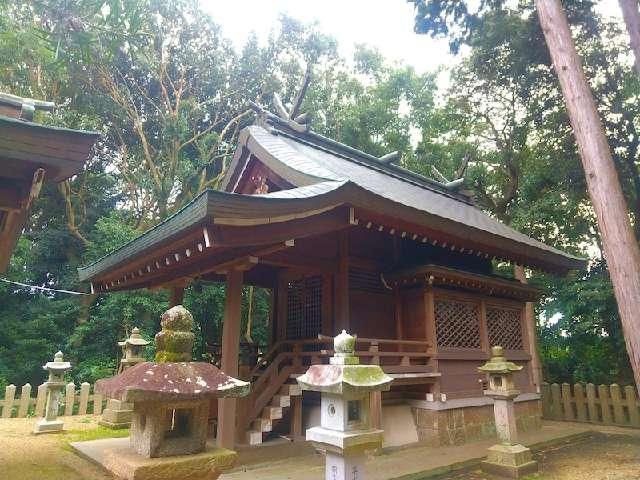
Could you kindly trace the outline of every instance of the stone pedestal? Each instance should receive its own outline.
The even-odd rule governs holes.
[[[47,384],[47,398],[45,416],[37,422],[34,428],[34,434],[58,432],[63,430],[63,422],[57,418],[59,403],[59,398],[62,386]]]
[[[305,374],[297,378],[299,385],[305,390],[321,392],[321,425],[307,429],[306,437],[316,449],[326,454],[325,467],[325,480],[364,480],[366,477],[364,468],[367,451],[374,451],[382,447],[383,431],[372,427],[370,401],[371,393],[390,389],[391,380],[378,365],[361,365],[354,352],[356,339],[344,331],[334,339],[334,356],[330,358],[330,365],[312,365]]]
[[[37,434],[46,433],[59,432],[63,430],[63,422],[57,419],[59,406],[59,400],[62,390],[65,386],[64,379],[64,375],[71,367],[70,363],[64,361],[62,351],[55,354],[53,362],[48,362],[42,367],[49,372],[49,378],[45,383],[47,394],[45,412],[45,417],[39,420],[34,427],[33,433]]]
[[[102,414],[99,424],[108,428],[116,429],[127,428],[130,426],[132,420],[133,408],[133,404],[114,399],[108,399],[106,407]]]
[[[237,456],[233,451],[208,446],[204,451],[196,454],[154,458],[144,457],[131,449],[129,438],[115,438],[73,443],[69,444],[80,455],[110,471],[115,478],[122,480],[212,480],[218,478],[223,471],[233,466]]]
[[[44,418],[37,422],[34,428],[34,432],[32,432],[36,434],[47,433],[59,432],[63,430],[64,423],[60,420],[55,420],[49,421]]]
[[[500,444],[489,447],[487,460],[482,462],[482,469],[489,473],[509,478],[518,479],[530,474],[538,471],[538,466],[537,462],[533,460],[530,450],[522,445],[510,445]]]
[[[125,369],[117,376],[96,382],[95,391],[111,399],[112,412],[106,415],[116,424],[124,419],[120,413],[126,405],[132,405],[130,438],[77,443],[72,445],[77,451],[103,466],[118,479],[133,480],[212,480],[218,477],[222,470],[231,466],[236,457],[235,452],[207,447],[208,412],[211,401],[216,398],[246,396],[249,392],[250,384],[227,375],[209,363],[189,361],[194,336],[192,332],[193,317],[183,306],[175,306],[162,315],[162,331],[156,335],[157,350],[156,355],[157,362],[144,362]]]
[[[484,394],[494,399],[494,413],[497,436],[501,443],[489,448],[487,460],[481,463],[484,471],[509,478],[517,479],[538,470],[538,463],[533,460],[530,450],[526,447],[517,443],[517,430],[514,401],[519,392],[515,387],[513,381],[513,372],[523,368],[506,360],[502,347],[495,345],[492,349],[492,356],[488,362],[477,370],[489,375],[489,388]]]
[[[334,480],[360,480],[364,478],[364,472],[365,456],[364,454],[345,456],[327,451],[326,457],[325,474],[325,479]]]

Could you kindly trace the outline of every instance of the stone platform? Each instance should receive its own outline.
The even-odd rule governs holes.
[[[233,451],[210,446],[202,453],[169,457],[145,458],[135,452],[130,446],[130,441],[128,437],[70,443],[70,445],[78,454],[103,467],[114,475],[115,479],[132,480],[211,480],[217,478],[223,470],[231,469],[238,455]]]
[[[415,480],[435,477],[459,470],[479,468],[481,463],[486,457],[488,448],[495,444],[495,439],[471,442],[463,447],[455,446],[443,446],[433,447],[420,443],[410,447],[384,449],[381,455],[369,458],[365,467],[368,480]],[[286,458],[287,444],[277,443],[278,456],[268,446],[268,442],[262,447],[239,452],[238,467],[224,473],[219,480],[322,480],[324,476],[324,457],[310,452],[306,456],[298,448],[292,452],[294,456]],[[629,429],[616,429],[612,427],[599,427],[589,424],[544,421],[541,428],[521,435],[520,440],[524,445],[530,447],[534,453],[540,449],[578,441],[593,436],[595,431],[630,434]],[[292,451],[296,446],[295,442],[290,444]],[[262,457],[258,454],[264,452]]]

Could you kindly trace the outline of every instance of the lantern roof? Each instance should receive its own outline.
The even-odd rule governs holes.
[[[213,365],[203,362],[187,362],[165,363],[144,362],[131,367],[115,377],[100,380],[96,382],[96,392],[104,395],[109,398],[115,398],[126,402],[147,401],[159,402],[202,399],[207,398],[236,397],[246,396],[249,392],[250,384],[227,375]]]
[[[70,369],[71,369],[71,363],[64,361],[63,353],[59,350],[54,356],[54,361],[48,362],[44,365],[43,364],[43,369],[51,372],[58,373],[62,373]]]
[[[348,334],[344,329],[342,332],[334,338],[334,355],[330,360],[330,365],[311,365],[306,373],[298,378],[298,382],[304,390],[316,391],[347,395],[364,392],[389,390],[392,378],[385,374],[380,365],[360,365],[359,360],[355,353],[355,347],[356,337]]]
[[[127,339],[122,342],[117,342],[121,346],[131,345],[138,346],[148,346],[151,342],[145,339],[141,336],[140,331],[137,327],[134,327],[130,335]]]
[[[522,370],[524,366],[520,366],[506,359],[502,346],[493,346],[491,349],[491,357],[485,364],[477,368],[480,372],[492,374],[504,374]]]

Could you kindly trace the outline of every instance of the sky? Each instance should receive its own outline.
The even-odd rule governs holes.
[[[413,6],[403,0],[209,0],[200,0],[203,6],[222,27],[224,35],[233,41],[237,48],[242,47],[250,32],[255,31],[260,39],[265,40],[276,25],[280,14],[285,13],[306,23],[318,21],[322,32],[337,38],[341,55],[350,59],[355,43],[363,43],[377,48],[389,61],[400,61],[411,65],[419,72],[432,71],[440,66],[454,63],[455,59],[449,54],[447,42],[443,39],[433,39],[427,35],[418,35],[413,32],[414,17]],[[600,0],[599,10],[606,16],[620,16],[617,0]]]

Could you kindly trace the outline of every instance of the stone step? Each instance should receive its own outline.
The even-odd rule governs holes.
[[[262,412],[262,418],[270,420],[281,419],[282,417],[282,407],[279,407],[270,405],[266,407],[265,407]]]
[[[257,419],[253,421],[251,425],[251,429],[254,430],[264,432],[269,432],[271,431],[273,426],[271,421],[270,419],[262,418],[257,418]]]
[[[289,407],[290,405],[290,396],[288,395],[277,395],[273,397],[271,404],[272,406],[283,407]]]
[[[302,390],[299,384],[286,384],[281,387],[279,394],[281,395],[294,396],[298,396],[302,395]]]
[[[247,443],[250,445],[258,445],[262,444],[263,440],[263,435],[261,431],[255,430],[249,430],[246,432],[247,438]]]

